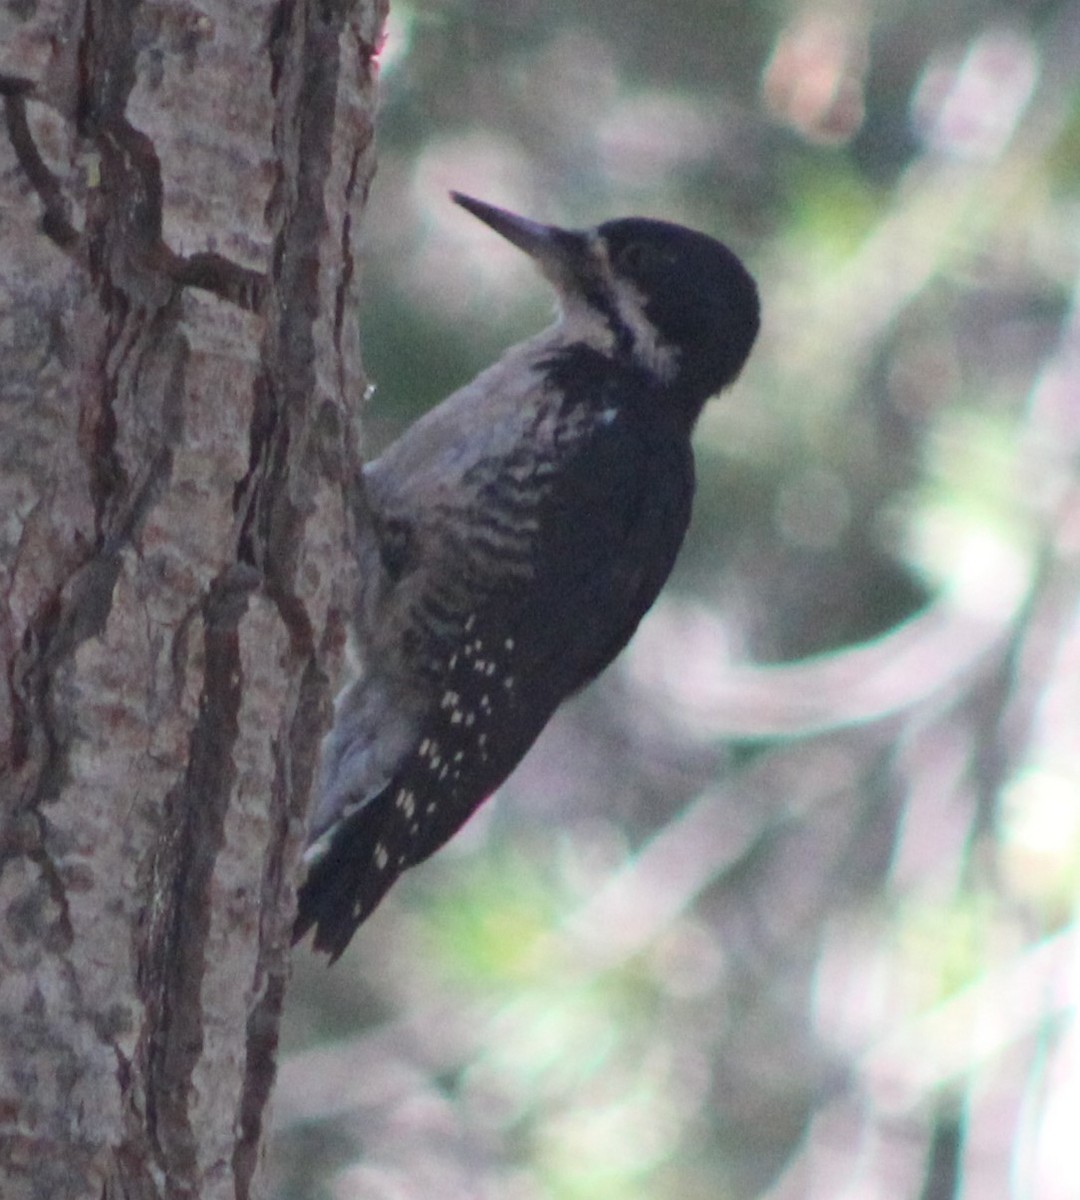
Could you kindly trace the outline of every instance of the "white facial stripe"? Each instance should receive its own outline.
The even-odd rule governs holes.
[[[618,319],[631,335],[632,352],[636,362],[664,383],[673,379],[677,370],[678,351],[662,342],[644,312],[645,299],[641,292],[626,280],[616,280],[610,262],[606,244],[594,233],[590,239],[590,251],[597,266],[603,289],[612,302]],[[560,296],[561,326],[568,339],[583,342],[603,352],[614,350],[616,337],[607,321],[597,319],[597,314],[578,294]]]
[[[606,355],[614,349],[615,335],[606,321],[598,319],[595,311],[578,295],[572,294],[568,296],[561,296],[559,302],[560,332],[567,343],[580,342]]]
[[[678,362],[678,351],[660,340],[658,332],[645,316],[643,295],[627,281],[620,281],[614,288],[613,293],[617,311],[620,319],[631,332],[634,358],[645,368],[663,382],[670,382],[676,374]]]

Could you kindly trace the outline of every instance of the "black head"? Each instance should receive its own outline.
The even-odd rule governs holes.
[[[738,257],[718,240],[675,224],[643,218],[627,218],[607,222],[592,230],[574,231],[537,223],[453,192],[454,200],[532,257],[559,294],[565,321],[581,339],[603,345],[652,373],[658,382],[683,396],[694,410],[737,377],[748,356],[759,329],[760,311],[756,285]]]
[[[659,348],[676,349],[679,385],[701,391],[703,400],[733,381],[746,362],[759,330],[760,310],[756,285],[738,257],[724,244],[704,234],[670,223],[640,218],[629,218],[605,222],[596,231],[596,239],[604,250],[623,318],[632,323],[636,308],[656,334]]]

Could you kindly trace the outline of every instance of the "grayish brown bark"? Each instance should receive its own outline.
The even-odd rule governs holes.
[[[259,1156],[286,974],[293,880],[317,748],[343,640],[356,402],[364,389],[355,332],[355,230],[372,172],[373,67],[385,0],[327,3],[202,0],[201,4],[55,0],[6,6],[0,16],[0,83],[7,125],[0,129],[0,653],[5,669],[0,685],[0,1194],[4,1197],[245,1197],[258,1193]]]

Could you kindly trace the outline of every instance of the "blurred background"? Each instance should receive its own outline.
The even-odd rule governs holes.
[[[1080,929],[1080,3],[971,0],[590,0],[394,2],[383,53],[380,167],[367,212],[362,335],[374,392],[364,430],[369,453],[551,315],[551,298],[524,258],[447,200],[451,186],[542,220],[585,226],[630,213],[675,219],[723,238],[749,263],[764,296],[763,335],[740,382],[706,410],[696,438],[700,485],[692,529],[672,583],[621,660],[559,715],[520,770],[447,849],[400,882],[331,972],[304,947],[296,951],[270,1162],[277,1200],[1074,1200],[1080,1193]]]

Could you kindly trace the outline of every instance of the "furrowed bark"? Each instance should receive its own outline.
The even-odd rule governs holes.
[[[0,26],[0,462],[0,720],[0,1196],[21,1197],[246,1197],[258,1194],[259,1158],[286,976],[294,881],[309,790],[345,635],[357,407],[364,388],[356,334],[356,228],[373,172],[374,69],[386,1],[179,4],[57,0],[5,9]]]

